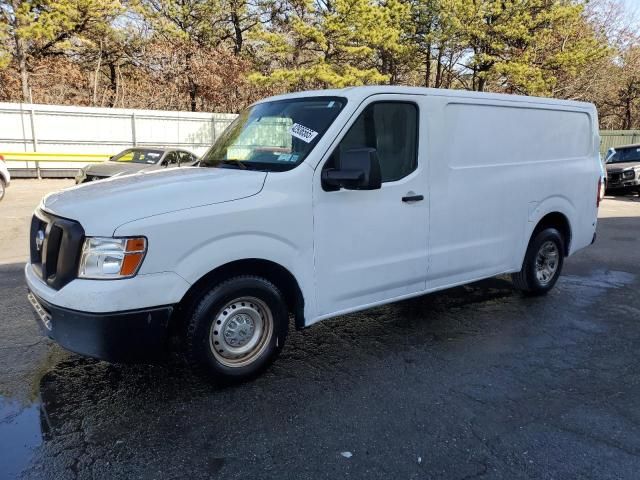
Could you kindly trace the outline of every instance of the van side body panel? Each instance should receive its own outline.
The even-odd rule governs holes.
[[[332,317],[506,273],[516,272],[521,269],[529,240],[539,221],[547,214],[557,212],[566,217],[571,229],[570,255],[592,243],[597,217],[596,194],[599,171],[597,116],[594,106],[588,104],[521,97],[454,94],[430,91],[421,102],[420,153],[421,168],[426,168],[425,196],[428,202],[428,251],[427,282],[423,292],[409,292],[364,304],[345,306],[333,311],[326,305],[319,305],[320,316],[307,320],[307,324]]]
[[[538,221],[548,213],[558,212],[567,217],[573,233],[571,253],[589,244],[595,230],[596,207],[595,200],[598,175],[597,151],[594,147],[592,110],[573,107],[478,99],[432,98],[430,111],[433,117],[428,126],[428,141],[430,145],[430,192],[431,212],[428,291],[503,273],[520,270],[529,239]]]

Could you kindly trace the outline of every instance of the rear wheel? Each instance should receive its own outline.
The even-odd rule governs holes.
[[[530,242],[525,257],[521,271],[511,275],[515,287],[529,294],[536,295],[542,295],[551,290],[557,281],[562,269],[564,257],[564,239],[558,230],[554,228],[546,228],[535,235]]]
[[[188,320],[186,339],[188,357],[215,378],[223,380],[242,380],[250,378],[263,371],[276,357],[283,347],[288,331],[288,310],[283,296],[277,287],[266,279],[255,276],[238,276],[219,284],[204,294]]]
[[[4,198],[5,194],[6,186],[6,184],[3,178],[0,175],[0,201]]]

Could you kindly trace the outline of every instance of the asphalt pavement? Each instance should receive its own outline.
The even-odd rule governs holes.
[[[517,479],[636,479],[640,474],[640,198],[625,197],[603,201],[597,243],[567,260],[564,273],[555,289],[544,298],[528,298],[514,291],[507,277],[494,279],[326,321],[302,331],[292,331],[281,356],[264,375],[249,383],[222,388],[193,373],[176,356],[154,365],[113,365],[67,353],[41,336],[26,299],[20,247],[13,245],[23,234],[1,237],[0,250],[12,249],[17,259],[0,266],[0,478],[54,479],[177,478],[264,479],[462,479],[466,478]]]

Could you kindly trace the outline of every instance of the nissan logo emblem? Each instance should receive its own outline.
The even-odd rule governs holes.
[[[41,251],[44,242],[45,236],[44,231],[42,230],[38,230],[36,234],[35,243],[37,251]]]

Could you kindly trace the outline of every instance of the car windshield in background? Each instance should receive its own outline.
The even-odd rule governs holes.
[[[303,99],[296,99],[268,102],[255,105],[242,112],[201,159],[201,167],[212,167],[250,169],[269,171],[282,171],[289,170],[300,164],[330,126],[346,103],[346,99],[337,97],[312,97]]]
[[[111,158],[111,161],[125,163],[131,163],[154,164],[158,162],[163,155],[163,151],[159,150],[126,150]]]
[[[640,162],[640,146],[636,147],[624,148],[617,149],[607,160],[607,163],[615,163],[636,162]]]

